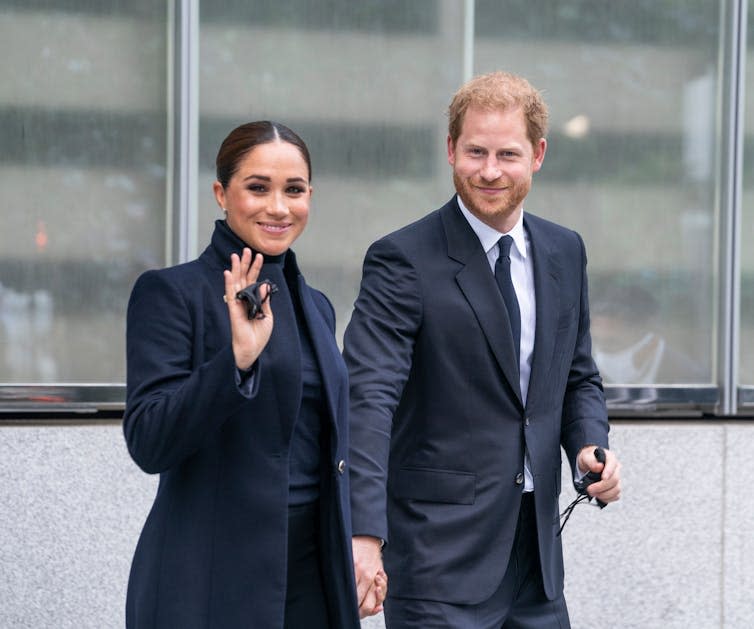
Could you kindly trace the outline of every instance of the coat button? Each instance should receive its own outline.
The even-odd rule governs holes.
[[[340,460],[337,466],[338,472],[341,474],[343,474],[345,470],[346,466],[346,464],[344,460]]]
[[[515,482],[518,486],[519,485],[523,484],[524,480],[524,475],[523,473],[519,473],[516,475]]]
[[[530,422],[530,418],[527,416],[525,419],[525,426],[529,426]]]

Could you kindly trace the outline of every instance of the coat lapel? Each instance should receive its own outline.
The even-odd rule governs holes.
[[[507,311],[485,253],[482,248],[478,238],[459,210],[455,198],[443,207],[440,212],[448,245],[448,256],[463,265],[456,277],[457,284],[473,310],[495,357],[506,379],[515,393],[519,403],[523,405],[520,389],[519,372],[513,340],[510,330]]]
[[[298,289],[304,316],[322,378],[329,418],[333,436],[337,439],[337,400],[340,382],[337,372],[331,367],[341,358],[336,345],[331,339],[333,335],[313,301],[308,287],[303,277],[298,275]]]
[[[263,353],[269,356],[268,366],[272,371],[272,381],[279,410],[281,430],[285,442],[289,442],[295,421],[299,415],[302,389],[301,368],[301,349],[296,318],[291,295],[283,271],[282,265],[278,263],[269,264],[265,263],[260,272],[261,278],[270,280],[277,285],[278,292],[270,298],[274,319],[272,335]],[[262,377],[266,377],[263,372]]]

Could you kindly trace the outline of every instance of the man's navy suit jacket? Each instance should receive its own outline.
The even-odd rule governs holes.
[[[392,596],[471,604],[487,600],[501,583],[511,551],[521,499],[525,447],[529,453],[534,482],[538,535],[546,595],[552,599],[563,590],[563,558],[558,531],[562,444],[573,467],[578,450],[589,443],[607,447],[608,422],[601,381],[591,356],[585,250],[578,234],[528,213],[523,216],[533,255],[536,313],[535,339],[526,406],[521,399],[517,361],[505,308],[483,247],[453,199],[442,208],[373,244],[366,254],[360,293],[343,342],[351,389],[351,481],[353,532],[385,538],[384,558]]]
[[[127,627],[134,628],[282,627],[285,597],[290,434],[301,402],[301,356],[294,315],[282,316],[283,302],[272,296],[274,327],[271,339],[256,363],[252,391],[243,391],[237,383],[227,307],[223,302],[223,269],[229,268],[231,252],[240,253],[244,244],[219,220],[210,244],[197,261],[141,275],[133,290],[128,311],[127,337],[128,385],[124,430],[129,452],[141,468],[150,473],[161,473],[157,495],[135,551],[128,590]],[[321,372],[330,443],[323,453],[321,546],[324,554],[323,577],[340,627],[359,628],[353,573],[347,474],[343,463],[348,457],[347,374],[334,337],[334,311],[324,295],[308,287],[298,272],[290,250],[286,264],[293,268],[304,315]],[[263,265],[260,277],[281,272],[280,265]]]

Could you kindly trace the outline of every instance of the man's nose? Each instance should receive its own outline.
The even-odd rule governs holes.
[[[481,177],[487,181],[493,181],[497,179],[501,176],[502,172],[498,164],[496,159],[488,159],[483,166],[482,170],[480,172]]]

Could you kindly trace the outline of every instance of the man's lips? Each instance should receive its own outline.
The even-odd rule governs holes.
[[[483,193],[492,195],[497,194],[506,190],[506,188],[504,187],[497,188],[499,187],[480,186],[476,185],[478,186],[474,186],[475,189]]]

